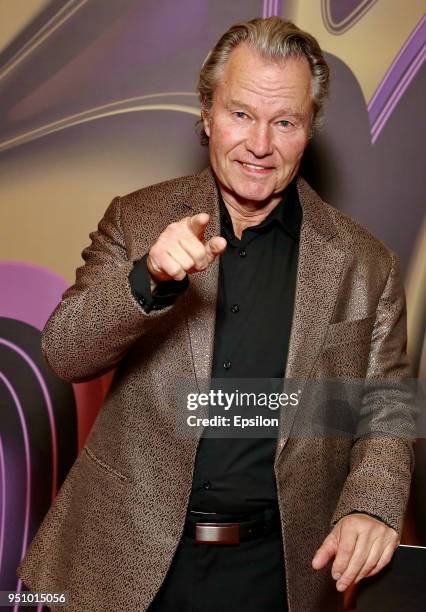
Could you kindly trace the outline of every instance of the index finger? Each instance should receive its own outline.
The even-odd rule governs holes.
[[[202,238],[207,225],[209,221],[209,215],[206,213],[198,213],[188,218],[188,223],[189,227],[194,234],[200,239]]]
[[[338,543],[337,549],[334,561],[331,570],[332,576],[336,581],[346,571],[354,551],[357,540],[357,532],[352,529],[342,529],[340,539]]]
[[[362,535],[357,538],[356,545],[349,562],[341,578],[337,580],[336,588],[340,591],[344,590],[351,584],[352,584],[363,566],[368,556],[370,550],[371,544],[367,537]]]

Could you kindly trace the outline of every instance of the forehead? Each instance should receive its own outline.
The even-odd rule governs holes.
[[[261,56],[247,44],[243,43],[233,50],[228,61],[225,65],[222,77],[217,88],[217,93],[222,99],[241,98],[241,95],[263,104],[277,104],[283,101],[293,101],[302,107],[309,106],[311,101],[311,89],[312,77],[308,60],[304,57],[299,58],[291,57],[281,61],[275,61]]]

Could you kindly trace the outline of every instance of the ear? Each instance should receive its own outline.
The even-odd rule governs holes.
[[[210,116],[208,111],[204,108],[201,111],[201,115],[203,122],[204,130],[207,136],[210,137]]]

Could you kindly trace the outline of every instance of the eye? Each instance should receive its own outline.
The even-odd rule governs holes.
[[[245,119],[247,116],[245,112],[241,111],[237,111],[233,113],[236,118],[241,119]]]
[[[286,120],[280,120],[278,123],[279,126],[285,128],[289,129],[287,128],[293,127],[293,125],[290,121]]]

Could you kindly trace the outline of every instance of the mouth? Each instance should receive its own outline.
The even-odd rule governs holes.
[[[247,172],[251,174],[265,174],[270,173],[273,169],[274,171],[274,167],[270,166],[262,165],[258,164],[254,164],[237,160],[237,163]]]

